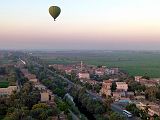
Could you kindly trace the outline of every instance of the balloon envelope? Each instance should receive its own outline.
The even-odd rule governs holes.
[[[51,15],[54,19],[54,20],[60,15],[61,11],[61,9],[57,6],[51,6],[49,9],[50,16]]]

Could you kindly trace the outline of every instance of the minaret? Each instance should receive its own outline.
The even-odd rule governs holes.
[[[81,72],[83,68],[83,62],[81,60]]]

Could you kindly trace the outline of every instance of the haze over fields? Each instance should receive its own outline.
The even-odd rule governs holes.
[[[158,50],[160,43],[160,1],[158,0],[100,0],[102,1],[94,0],[73,0],[65,1],[59,0],[55,1],[47,0],[11,0],[7,0],[3,1],[0,1],[0,27],[1,25],[0,34],[0,48],[11,49],[97,49],[126,50]],[[48,8],[52,5],[58,5],[63,11],[55,23],[52,18],[48,12]]]

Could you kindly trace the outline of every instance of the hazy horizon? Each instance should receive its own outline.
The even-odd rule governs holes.
[[[99,1],[95,0],[85,0],[77,1],[73,0],[67,1],[55,1],[55,3],[49,0],[42,1],[36,0],[15,0],[13,1],[7,0],[0,2],[0,9],[1,7],[0,16],[0,27],[1,25],[0,34],[0,49],[22,49],[31,50],[29,49],[38,50],[56,50],[54,49],[63,50],[160,50],[160,8],[160,0],[120,0],[103,0]],[[48,12],[48,8],[53,5],[61,6],[62,12],[56,21],[55,23],[51,17]]]
[[[143,49],[127,49],[129,50],[125,49],[25,49],[15,48],[17,49],[11,48],[0,48],[0,51],[17,51],[32,52],[102,52],[100,51],[105,52],[117,52],[115,51],[119,52],[117,51],[122,52],[160,52],[160,50],[156,49],[158,50],[155,50],[151,49],[153,50]]]

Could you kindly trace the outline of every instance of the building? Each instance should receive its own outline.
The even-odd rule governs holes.
[[[138,100],[145,100],[145,95],[139,95],[135,96],[135,99]]]
[[[126,97],[130,99],[135,99],[135,95],[134,92],[126,92]]]
[[[157,78],[158,79],[153,78],[155,79],[150,79],[150,80],[142,78],[142,76],[135,76],[135,81],[139,82],[141,84],[147,86],[145,87],[157,86],[155,85],[159,84],[159,79]]]
[[[59,116],[54,116],[50,119],[53,120],[59,120],[58,117]]]
[[[117,82],[118,80],[118,78],[113,78],[115,79],[108,79],[112,82]]]
[[[37,83],[38,82],[38,78],[37,80],[36,75],[32,74],[26,74],[25,77],[30,81],[34,83]]]
[[[143,101],[136,104],[136,105],[139,109],[143,110],[147,109],[145,108],[148,107],[148,114],[151,116],[156,115],[160,116],[160,105],[147,101]]]
[[[101,76],[105,75],[105,69],[103,68],[99,68],[95,70],[95,75]]]
[[[41,102],[45,102],[49,101],[50,97],[49,93],[47,92],[43,92],[39,93],[41,94]]]
[[[36,75],[32,74],[26,74],[25,76],[28,80],[32,79],[36,79]]]
[[[81,79],[80,81],[83,83],[87,83],[91,85],[95,85],[99,83],[98,82],[94,80],[86,79]]]
[[[46,90],[46,87],[42,84],[37,84],[36,83],[35,88],[38,88],[38,90],[42,91]]]
[[[37,83],[38,81],[38,79],[36,78],[34,79],[29,79],[30,82]]]
[[[160,116],[160,106],[156,106],[152,107],[152,105],[148,110],[148,114],[151,116],[157,115]]]
[[[84,73],[80,72],[82,73],[78,73],[78,78],[81,79],[90,79],[90,77],[89,73]]]
[[[136,82],[140,82],[140,79],[142,79],[142,76],[135,76],[135,80]]]
[[[66,67],[65,69],[65,73],[69,75],[71,75],[71,74],[73,70],[73,68],[71,67]]]
[[[3,95],[1,96],[6,95],[11,95],[13,91],[16,91],[18,89],[17,86],[10,86],[7,88],[0,88],[0,95]]]
[[[114,75],[119,73],[119,68],[109,68],[111,69],[107,68],[106,70],[106,74],[109,75]]]
[[[113,94],[113,98],[116,100],[131,100],[132,99],[133,101],[134,97],[135,99],[134,92],[121,91],[117,91],[112,93]]]
[[[55,108],[56,106],[55,100],[55,96],[54,95],[50,95],[50,97],[49,101],[46,101],[46,104],[52,108]]]
[[[118,90],[127,91],[128,89],[128,84],[125,83],[127,82],[116,82],[117,87],[115,88]]]
[[[105,80],[102,84],[102,87],[100,91],[101,96],[103,94],[107,96],[111,95],[111,91],[112,81],[108,80]]]
[[[56,69],[63,69],[64,67],[64,65],[60,64],[52,64],[54,65],[49,65],[49,67],[52,67]]]
[[[113,94],[113,97],[116,101],[122,99],[123,97],[124,99],[126,95],[124,91],[118,91],[120,92],[115,92],[111,93]]]
[[[38,78],[37,80],[36,75],[32,74],[29,73],[28,69],[21,69],[21,71],[26,78],[30,81],[34,83],[37,83],[38,82]]]
[[[160,78],[151,78],[151,80],[156,81],[157,84],[160,84]]]
[[[156,84],[152,83],[146,83],[144,84],[147,88],[148,87],[156,86]]]

